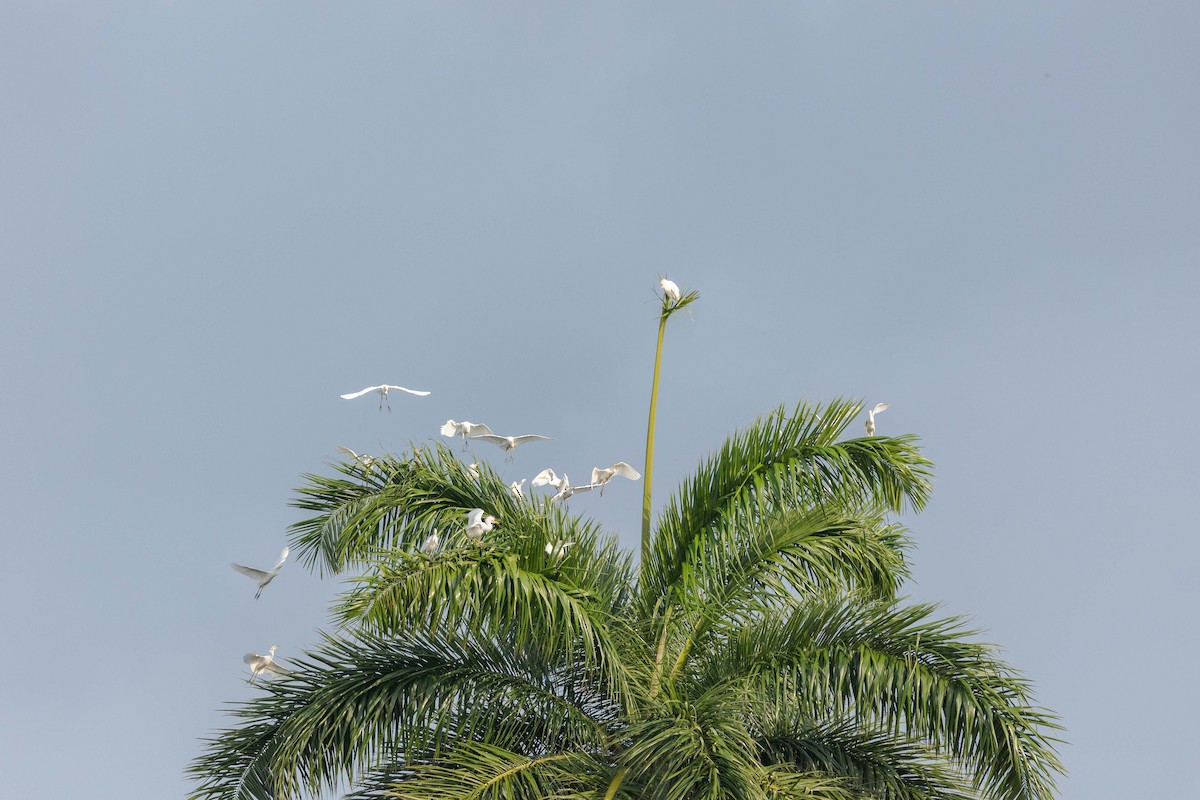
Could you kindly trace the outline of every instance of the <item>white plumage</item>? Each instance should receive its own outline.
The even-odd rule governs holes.
[[[480,542],[484,534],[490,532],[498,522],[496,518],[490,515],[485,516],[482,509],[476,508],[468,512],[467,525],[465,532],[466,536],[476,543]]]
[[[597,467],[592,470],[590,483],[600,487],[602,496],[604,485],[615,476],[623,477],[633,481],[640,480],[641,476],[639,472],[625,462],[617,462],[606,468]]]
[[[866,433],[869,437],[875,435],[876,428],[874,419],[876,414],[883,412],[889,408],[888,403],[879,403],[872,409],[868,410],[868,418],[865,424]]]
[[[467,438],[475,438],[487,434],[492,434],[491,429],[485,424],[466,421],[458,422],[450,419],[440,427],[440,434],[448,439],[458,435],[462,437],[464,450],[467,448]]]
[[[377,386],[370,386],[356,392],[340,395],[341,398],[349,400],[357,398],[374,391],[380,395],[380,409],[382,409],[386,401],[389,412],[391,411],[388,395],[389,391],[393,390],[400,391],[419,396],[427,396],[431,392],[409,389],[401,386],[391,385],[381,385]]]
[[[471,438],[478,438],[500,446],[504,448],[506,455],[506,461],[512,460],[512,452],[517,447],[522,444],[535,441],[549,441],[550,437],[530,434],[518,436],[503,436],[490,433],[481,435]]]
[[[242,659],[251,668],[251,683],[263,672],[285,675],[293,674],[291,670],[287,670],[273,661],[275,651],[278,649],[278,645],[272,645],[266,655],[251,653],[246,653]]]
[[[231,562],[231,567],[237,571],[257,581],[258,583],[258,589],[255,596],[255,600],[259,598],[263,589],[276,577],[287,558],[290,549],[286,546],[282,551],[278,563],[269,571],[265,571]]]
[[[664,277],[660,281],[660,285],[664,293],[665,297],[674,302],[679,302],[681,298],[681,293],[679,288],[676,283]]]

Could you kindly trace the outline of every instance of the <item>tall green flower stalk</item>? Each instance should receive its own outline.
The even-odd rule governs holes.
[[[641,538],[641,553],[643,564],[648,559],[651,533],[651,510],[653,463],[657,399],[664,338],[667,322],[671,315],[690,304],[700,297],[696,290],[680,295],[677,286],[663,278],[663,301],[659,324],[647,429],[646,452],[644,466],[644,481]],[[675,291],[668,291],[667,284]]]

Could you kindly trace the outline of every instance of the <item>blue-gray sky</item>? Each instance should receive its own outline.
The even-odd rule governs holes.
[[[271,565],[299,514],[286,505],[303,472],[323,471],[336,443],[371,452],[429,440],[448,416],[556,439],[520,450],[504,474],[525,478],[550,465],[573,476],[621,458],[641,466],[660,272],[703,297],[667,334],[655,483],[658,501],[731,431],[778,405],[848,396],[890,403],[879,432],[920,434],[938,473],[929,511],[908,521],[916,542],[912,596],[972,617],[1064,721],[1065,799],[1196,794],[1197,533],[1189,507],[1197,487],[1196,370],[1200,108],[1196,95],[1200,11],[1182,2],[738,3],[62,2],[11,0],[0,7],[0,394],[5,557],[0,565],[0,599],[7,611],[0,668],[0,781],[12,797],[173,797],[191,788],[181,773],[205,736],[228,724],[221,704],[251,696],[240,655],[278,643],[285,658],[315,641],[339,585],[289,564],[260,601],[228,561]],[[636,544],[641,486],[617,485],[572,503]],[[396,397],[392,415],[337,395],[383,381],[432,391],[430,398]]]

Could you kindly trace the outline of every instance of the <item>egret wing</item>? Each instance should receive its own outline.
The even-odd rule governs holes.
[[[506,446],[508,442],[507,438],[499,435],[489,433],[478,435],[471,438],[478,438],[488,442],[502,446]]]
[[[550,437],[529,434],[531,435],[525,435],[513,437],[513,441],[516,446],[527,442],[543,440],[550,440]]]
[[[877,414],[888,409],[890,405],[887,403],[878,403],[874,408],[870,414]]]
[[[482,509],[476,508],[468,512],[467,521],[467,527],[473,527],[481,523],[484,513]]]
[[[450,419],[440,427],[440,434],[445,437],[452,437],[457,435],[459,426],[454,420]]]
[[[627,463],[623,462],[616,462],[610,468],[614,474],[632,480],[640,480],[641,474]]]
[[[246,653],[243,658],[244,663],[252,666],[257,664],[263,657],[260,655],[253,653]]]
[[[294,674],[293,671],[279,665],[272,661],[264,665],[264,670],[272,672],[281,675],[290,675]]]
[[[268,573],[261,570],[230,562],[230,566],[237,571],[260,582],[267,577]]]
[[[542,471],[531,480],[531,487],[535,487],[548,484],[552,485],[556,485],[558,481],[557,477],[552,469],[547,468]]]
[[[383,387],[377,386],[371,386],[357,392],[339,395],[342,399],[354,399],[370,392],[376,391]]]
[[[485,424],[479,423],[471,425],[470,431],[467,434],[468,438],[478,438],[487,435],[493,435],[492,430]]]
[[[282,551],[280,555],[280,559],[271,572],[277,572],[282,566],[285,562],[288,556],[289,552],[289,548],[285,547]]]
[[[393,385],[388,385],[385,387],[376,387],[379,388],[386,388],[390,390],[396,390],[419,396],[426,396],[430,394],[430,391],[413,390],[405,387]]]

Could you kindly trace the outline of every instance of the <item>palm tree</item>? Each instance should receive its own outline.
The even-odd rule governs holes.
[[[234,711],[240,724],[212,739],[190,769],[198,783],[193,798],[288,798],[346,788],[354,798],[662,798],[822,798],[989,798],[1039,800],[1052,797],[1060,764],[1054,752],[1055,717],[1033,704],[1028,684],[957,619],[937,618],[935,607],[898,601],[910,539],[889,515],[926,505],[931,471],[912,436],[841,438],[862,406],[840,400],[824,407],[780,408],[727,440],[668,501],[637,565],[612,535],[544,498],[521,499],[484,463],[476,479],[446,447],[420,447],[405,455],[337,464],[334,476],[308,475],[294,504],[314,515],[292,527],[291,545],[302,563],[320,573],[364,573],[333,608],[338,630],[288,666],[293,670]],[[500,522],[478,545],[462,535],[466,510],[480,507]],[[442,548],[426,556],[418,548],[437,529]],[[547,544],[573,542],[564,552]]]

